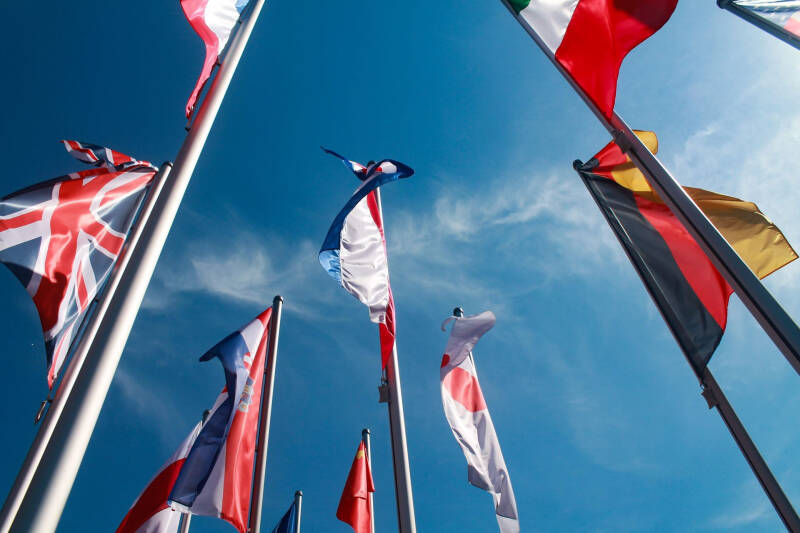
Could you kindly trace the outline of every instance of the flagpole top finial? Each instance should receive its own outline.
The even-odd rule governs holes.
[[[298,490],[295,492],[295,496],[299,496],[302,497],[303,495],[303,494],[302,490]]]
[[[365,435],[370,435],[371,433],[369,429],[370,428],[365,428],[363,429],[362,430],[362,437],[367,436]]]
[[[458,317],[462,317],[464,316],[464,312],[462,307],[458,306],[460,307],[455,307],[453,310],[453,316]]]
[[[273,304],[277,304],[279,302],[282,304],[284,301],[283,297],[280,295],[276,295],[273,299]]]
[[[583,165],[583,163],[581,160],[577,159],[573,161],[573,168],[578,171],[580,170]]]

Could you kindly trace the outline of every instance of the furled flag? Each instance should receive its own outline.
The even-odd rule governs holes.
[[[387,183],[410,177],[414,172],[411,168],[397,161],[385,159],[367,166],[348,160],[329,150],[324,150],[340,159],[363,182],[338,214],[328,232],[319,253],[319,260],[323,268],[344,288],[369,308],[370,320],[379,324],[382,364],[384,369],[393,350],[395,339],[395,327],[394,304],[389,280],[388,263],[384,233],[380,210],[375,192],[378,187]]]
[[[297,510],[296,503],[294,500],[290,507],[273,530],[272,533],[294,533],[296,528],[297,520]]]
[[[717,0],[719,6],[742,16],[746,19],[756,17],[771,27],[779,31],[782,38],[800,49],[800,0]]]
[[[193,443],[169,496],[169,500],[173,507],[199,515],[219,517],[229,522],[241,533],[247,532],[254,464],[254,454],[258,428],[265,357],[270,328],[271,307],[252,321],[220,342],[203,355],[200,360],[205,361],[218,357],[225,371],[226,386],[217,399],[197,437]]]
[[[720,341],[727,322],[727,305],[732,289],[715,268],[697,243],[650,186],[643,175],[613,141],[586,163],[576,167],[638,272],[696,373],[701,373]],[[753,203],[701,189],[685,187],[686,192],[758,277],[763,278],[795,259],[797,255],[778,228]],[[653,132],[635,132],[652,153],[657,153],[657,138]]]
[[[658,30],[667,22],[676,6],[676,0],[505,0],[516,14],[518,21],[531,33],[535,35],[554,56],[557,61],[607,118],[613,114],[618,74],[623,59],[631,50]]]
[[[96,165],[92,168],[43,182],[18,191],[0,200],[0,261],[6,265],[27,289],[37,309],[44,335],[48,370],[47,379],[51,389],[86,312],[121,251],[127,234],[144,195],[157,170],[154,166],[100,146],[74,141],[62,141],[68,152],[79,160]]]
[[[181,5],[186,17],[196,32],[204,40],[206,50],[205,59],[201,73],[186,105],[186,115],[188,119],[191,115],[199,95],[209,77],[218,57],[223,51],[234,28],[249,0],[181,0]]]
[[[355,533],[370,533],[370,518],[373,511],[370,507],[369,494],[375,492],[369,463],[366,454],[365,443],[361,441],[346,481],[336,514],[337,519],[348,524],[353,528]]]
[[[151,481],[134,503],[117,529],[115,533],[177,533],[181,514],[170,507],[167,502],[170,493],[187,455],[202,427],[202,423],[198,423],[194,429],[187,437],[158,473]]]
[[[467,460],[468,466],[468,480],[471,484],[492,494],[494,500],[496,516],[501,533],[516,533],[520,532],[516,503],[508,472],[493,423],[483,396],[472,358],[471,352],[478,340],[495,325],[495,317],[492,312],[486,311],[480,314],[466,317],[450,317],[441,325],[444,331],[448,322],[453,321],[452,331],[442,359],[440,374],[441,378],[441,392],[444,412],[453,433]]]

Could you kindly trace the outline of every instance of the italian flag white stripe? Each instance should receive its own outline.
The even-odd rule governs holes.
[[[519,15],[527,22],[553,53],[558,49],[566,32],[567,27],[579,1],[580,0],[531,0],[524,8],[519,11]]]

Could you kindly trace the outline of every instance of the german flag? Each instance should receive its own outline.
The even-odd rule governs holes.
[[[697,243],[650,186],[641,172],[613,141],[585,164],[576,161],[576,168],[622,245],[683,351],[698,374],[704,369],[720,341],[726,326],[728,300],[733,290],[715,268]],[[762,279],[798,257],[778,228],[753,203],[696,188],[684,187],[687,193],[756,275]],[[657,138],[654,132],[636,131],[639,137],[652,153],[657,153]]]

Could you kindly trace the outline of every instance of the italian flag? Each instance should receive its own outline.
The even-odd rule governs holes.
[[[658,30],[669,18],[677,5],[677,0],[506,0],[515,12],[520,23],[536,34],[578,85],[606,117],[610,118],[613,112],[618,74],[621,63],[627,53]]]

